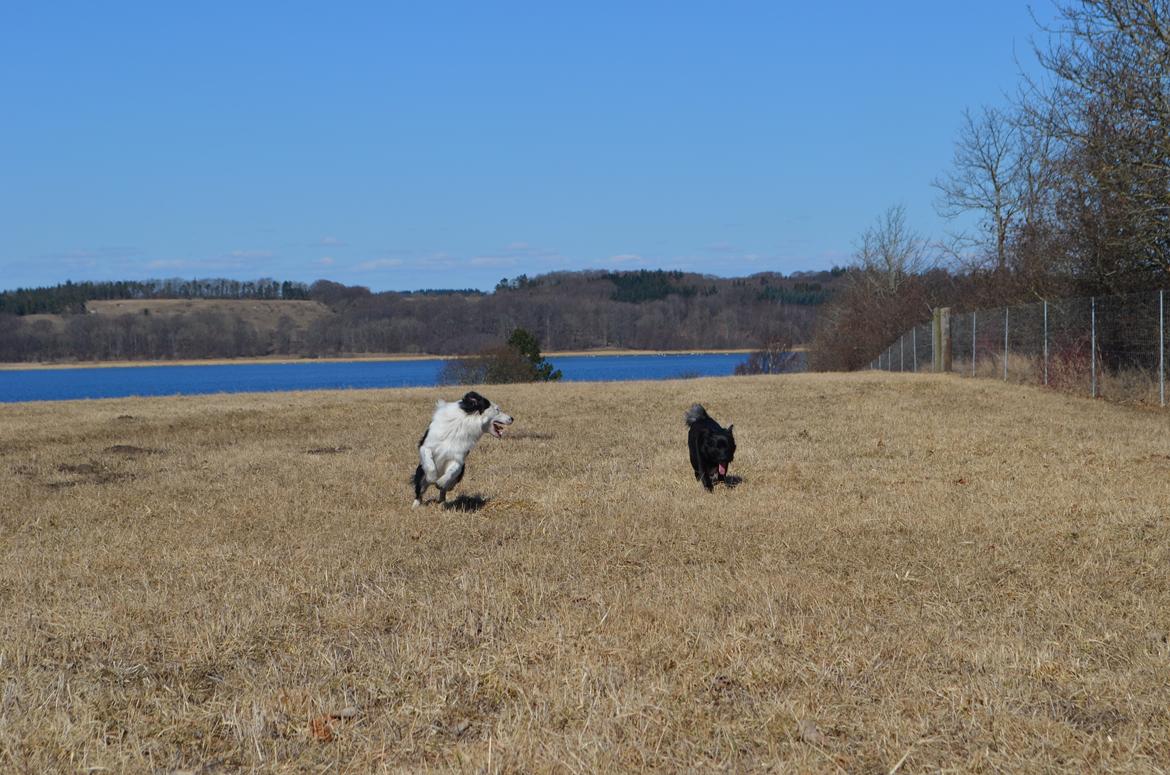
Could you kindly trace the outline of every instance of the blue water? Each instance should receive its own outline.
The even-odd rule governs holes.
[[[410,361],[379,361],[345,362],[314,361],[278,364],[176,365],[54,369],[0,370],[0,402],[248,392],[435,386],[444,361],[437,359]],[[747,360],[745,354],[676,354],[668,355],[624,355],[568,356],[548,358],[562,372],[566,381],[617,381],[666,379],[695,376],[723,376],[733,374],[735,366]]]

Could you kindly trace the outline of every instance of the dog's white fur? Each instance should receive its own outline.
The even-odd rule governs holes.
[[[483,434],[490,433],[497,437],[502,437],[503,427],[513,423],[513,418],[502,411],[497,404],[491,403],[488,409],[481,412],[468,413],[456,402],[438,400],[431,422],[419,447],[420,464],[424,473],[424,490],[433,484],[440,489],[439,503],[444,501],[447,491],[457,483],[463,472],[466,457]],[[417,497],[413,503],[416,508],[421,501]]]

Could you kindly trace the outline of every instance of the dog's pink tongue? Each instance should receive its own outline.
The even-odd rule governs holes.
[[[722,464],[718,464],[718,469],[719,475],[724,476],[727,470],[726,465]]]

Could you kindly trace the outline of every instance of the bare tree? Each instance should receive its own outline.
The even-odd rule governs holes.
[[[984,235],[983,239],[971,239],[957,234],[955,240],[960,246],[953,252],[961,254],[965,246],[981,248],[986,256],[993,260],[995,269],[1002,271],[1007,268],[1009,234],[1024,205],[1021,195],[1021,186],[1026,166],[1023,162],[1019,125],[1000,109],[984,107],[977,116],[964,110],[963,121],[955,147],[952,170],[931,183],[941,193],[935,207],[943,217],[953,219],[972,211],[981,214],[980,228]]]
[[[926,241],[909,227],[906,221],[905,208],[901,205],[893,205],[878,217],[875,223],[862,234],[854,257],[856,269],[861,270],[858,277],[871,286],[878,295],[889,296],[897,294],[902,283],[910,276],[921,273],[930,267]]]
[[[940,246],[958,268],[968,271],[993,270],[996,293],[1015,295],[1041,295],[1052,288],[1052,277],[1066,273],[1054,234],[1054,194],[1058,168],[1054,158],[1053,118],[1039,105],[1021,97],[1010,109],[983,108],[977,116],[966,110],[955,148],[952,170],[932,183],[941,192],[936,207],[941,216],[953,219],[971,211],[979,215],[977,233],[959,232]]]
[[[1047,29],[1049,46],[1036,49],[1039,60],[1053,78],[1053,87],[1043,93],[1053,132],[1060,145],[1060,183],[1056,208],[1080,274],[1094,285],[1116,290],[1165,281],[1170,273],[1170,0],[1068,0],[1059,9],[1058,23]]]

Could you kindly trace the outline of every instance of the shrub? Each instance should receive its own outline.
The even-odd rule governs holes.
[[[792,351],[792,343],[785,341],[773,341],[766,344],[762,349],[752,352],[746,362],[735,367],[735,375],[772,374],[788,373],[799,370],[799,358],[798,353]]]
[[[486,349],[474,356],[447,361],[440,372],[439,381],[443,384],[492,384],[559,380],[564,375],[544,359],[539,350],[539,342],[535,336],[523,329],[518,328],[513,331],[506,344]]]

